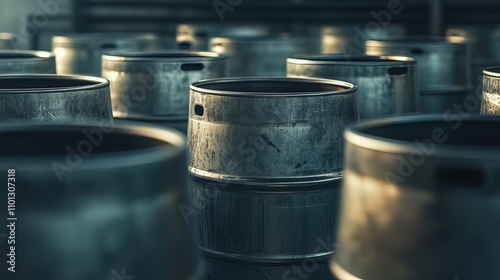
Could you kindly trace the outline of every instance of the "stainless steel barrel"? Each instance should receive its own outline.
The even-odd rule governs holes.
[[[109,87],[109,82],[105,79],[94,77],[53,75],[45,74],[31,75],[0,75],[0,102],[2,106],[0,112],[0,123],[35,123],[39,124],[46,123],[87,124],[112,124],[113,120]]]
[[[381,40],[370,40],[366,42],[366,53],[369,55],[396,55],[412,57],[417,59],[421,81],[421,87],[423,91],[437,87],[462,87],[466,88],[470,86],[469,68],[470,64],[467,44],[461,43],[454,43],[445,38],[437,37],[408,37],[404,38],[400,38]]]
[[[381,57],[358,55],[298,55],[288,59],[287,76],[292,77],[303,77],[335,79],[348,81],[358,85],[358,98],[360,118],[364,119],[409,113],[414,113],[420,110],[420,101],[419,84],[417,74],[417,66],[415,60],[405,57]]]
[[[0,33],[0,50],[12,50],[17,49],[17,38],[14,34],[6,33]]]
[[[293,180],[320,181],[339,177],[343,171],[342,132],[346,126],[359,120],[356,86],[345,82],[316,79],[282,78],[230,78],[197,82],[191,85],[189,132],[189,141],[191,152],[189,167],[192,174],[206,178],[245,181]],[[248,144],[248,153],[256,152],[251,161],[242,161],[241,148]],[[241,169],[234,170],[233,162],[239,162]],[[264,144],[259,152],[255,150],[257,144]]]
[[[266,76],[286,76],[286,59],[291,56],[296,54],[307,53],[308,47],[307,40],[303,38],[284,35],[269,35],[265,36],[243,36],[221,37],[216,37],[211,40],[211,49],[216,52],[228,55],[229,75],[233,77]]]
[[[0,51],[0,74],[55,74],[56,72],[55,56],[51,52],[37,51],[21,51],[17,50],[15,51]]]
[[[183,121],[182,131],[187,131],[187,120],[188,120],[190,84],[198,80],[227,77],[227,57],[213,52],[144,52],[136,53],[117,52],[103,56],[103,63],[102,76],[110,81],[113,111],[115,117],[130,119],[157,120],[169,125],[169,119],[174,126],[178,121]]]
[[[340,224],[337,236],[339,245],[332,268],[340,279],[401,280],[442,279],[500,279],[500,268],[497,264],[500,257],[500,204],[500,153],[499,134],[500,120],[496,118],[476,116],[466,117],[456,114],[449,118],[438,115],[403,117],[367,122],[346,130],[346,175],[344,181]]]
[[[333,26],[315,26],[309,28],[311,33],[319,35],[320,40],[319,44],[321,47],[321,53],[351,54],[363,54],[365,49],[365,44],[366,40],[378,38],[379,39],[388,39],[396,37],[400,37],[406,35],[406,29],[404,25],[390,23],[387,27],[383,27],[373,21],[368,23],[348,24],[341,24]]]
[[[481,110],[481,114],[486,115],[500,115],[500,67],[487,68],[489,69],[484,70],[483,94],[482,99]]]
[[[243,36],[252,36],[265,35],[272,30],[267,25],[252,23],[242,23],[206,22],[199,23],[179,24],[177,27],[177,43],[179,44],[179,48],[184,50],[199,51],[208,51],[210,48],[210,39],[214,36],[232,36],[236,35]]]
[[[279,271],[291,270],[290,277],[297,273],[293,267],[312,262],[317,265],[309,272],[312,279],[324,280],[328,276],[317,271],[325,271],[326,261],[335,250],[332,244],[331,233],[335,231],[339,195],[339,188],[343,173],[343,151],[341,135],[344,128],[358,119],[356,87],[348,83],[329,80],[286,78],[242,78],[199,81],[192,84],[188,136],[190,150],[189,167],[194,202],[192,214],[198,227],[201,249],[209,258],[209,279],[230,279],[235,272],[235,261],[250,272],[237,279],[281,279],[276,276]]]
[[[65,36],[54,36],[52,42],[52,50],[56,56],[57,66],[57,70],[59,74],[83,74],[87,75],[100,76],[101,72],[101,56],[106,53],[113,51],[144,51],[162,49],[166,43],[162,40],[171,40],[170,45],[175,46],[175,37],[164,39],[158,35],[150,33],[139,34],[135,33],[84,33]]]
[[[15,205],[14,218],[15,228],[15,262],[18,266],[15,274],[21,279],[112,279],[118,277],[158,280],[170,279],[179,280],[203,279],[203,265],[199,258],[196,239],[192,226],[187,225],[178,209],[178,205],[188,203],[188,195],[186,171],[186,139],[178,133],[156,126],[144,124],[117,122],[116,126],[18,126],[0,126],[0,166],[7,185],[7,175],[12,184],[1,197],[5,200],[5,209],[0,216],[7,221],[7,191],[16,193],[9,205]]]

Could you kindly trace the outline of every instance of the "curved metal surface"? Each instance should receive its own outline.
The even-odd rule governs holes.
[[[285,35],[267,35],[265,36],[247,36],[215,37],[211,39],[211,50],[228,56],[229,74],[232,77],[269,76],[286,76],[286,59],[293,55],[309,52],[306,38],[293,37]]]
[[[181,132],[185,135],[187,134],[188,121],[188,117],[178,117],[156,116],[128,116],[123,118],[115,117],[116,120],[125,120],[139,122],[143,122],[150,123],[167,127],[174,129]]]
[[[454,43],[443,37],[406,37],[402,38],[369,40],[366,43],[366,53],[369,55],[381,56],[379,55],[393,55],[413,57],[417,62],[422,90],[431,90],[434,88],[458,87],[469,88],[471,82],[469,69],[470,63],[467,43]]]
[[[116,52],[103,56],[103,63],[102,76],[110,81],[111,94],[114,116],[122,118],[153,117],[174,117],[187,119],[189,107],[189,84],[199,80],[227,77],[227,57],[216,53],[208,52],[140,52],[136,53]],[[182,130],[187,131],[187,126]]]
[[[500,61],[500,26],[494,25],[487,25],[472,24],[468,25],[453,25],[446,29],[446,36],[453,42],[466,43],[470,45],[471,55],[472,59],[476,59]]]
[[[499,279],[500,269],[496,264],[499,258],[500,246],[499,202],[500,162],[498,126],[500,122],[497,118],[474,116],[468,118],[448,120],[441,115],[381,119],[361,124],[346,131],[346,175],[344,180],[338,239],[340,246],[335,257],[336,266],[357,278],[375,280],[397,279],[406,280],[429,279]]]
[[[18,50],[12,51],[0,51],[0,74],[56,74],[56,68],[55,57],[52,53],[43,51],[22,51]]]
[[[449,88],[423,91],[421,93],[422,111],[426,114],[449,114],[453,113],[457,114],[464,113],[478,113],[481,103],[480,99],[472,94],[473,92],[472,87],[466,88],[453,88]]]
[[[348,81],[358,85],[358,98],[360,118],[365,119],[416,112],[420,111],[420,98],[417,73],[417,66],[414,59],[402,57],[387,57],[340,55],[299,55],[288,59],[287,76],[292,77],[303,77],[335,79]]]
[[[0,33],[0,50],[12,50],[17,49],[17,36],[13,34],[9,33]]]
[[[175,47],[175,37],[162,36],[152,33],[86,33],[63,36],[55,36],[52,40],[52,50],[56,57],[57,68],[58,74],[80,74],[96,76],[101,76],[101,56],[112,51],[148,51]]]
[[[191,85],[191,95],[188,130],[188,139],[190,147],[189,171],[194,175],[207,178],[251,182],[304,182],[329,180],[341,177],[344,169],[343,158],[342,133],[345,127],[359,120],[356,90],[356,86],[344,82],[316,79],[282,78],[235,78],[233,79],[218,79],[198,82]]]
[[[109,82],[104,79],[95,77],[54,75],[44,74],[29,75],[0,75],[0,103],[3,104],[0,116],[0,123],[25,123],[48,124],[56,123],[77,124],[101,124],[105,125],[114,123],[111,108],[111,100],[109,90]]]
[[[488,68],[483,71],[483,95],[481,109],[481,114],[486,115],[500,115],[500,67],[491,67],[493,68]]]
[[[79,279],[110,279],[123,274],[139,278],[156,280],[173,279],[177,280],[198,279],[202,267],[199,260],[195,234],[191,226],[186,224],[178,208],[180,203],[188,203],[185,163],[186,153],[186,139],[178,133],[160,127],[144,124],[117,122],[117,126],[1,126],[0,131],[0,168],[7,174],[7,169],[15,169],[16,218],[16,262],[25,269],[16,269],[16,275],[22,279],[51,279],[56,280]],[[5,221],[7,211],[1,214]]]

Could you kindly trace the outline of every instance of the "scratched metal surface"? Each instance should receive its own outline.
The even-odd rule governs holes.
[[[78,124],[112,124],[113,120],[108,81],[99,78],[76,76],[38,75],[3,75],[0,80],[0,123],[29,123],[46,124],[55,123]],[[81,86],[88,82],[89,86]],[[17,78],[22,77],[22,82]]]
[[[0,74],[19,74],[23,73],[30,74],[56,74],[55,56],[49,52],[37,51],[0,51]]]
[[[484,74],[483,79],[483,97],[481,109],[481,114],[486,115],[500,115],[500,77],[494,75]],[[496,69],[491,71],[497,73],[498,73],[498,68],[494,68]]]
[[[166,116],[183,116],[187,119],[189,104],[190,84],[199,80],[227,77],[227,58],[211,52],[198,52],[178,53],[172,52],[152,53],[138,53],[126,54],[118,53],[103,57],[103,65],[102,76],[110,81],[113,110],[115,117],[121,117]],[[185,65],[202,65],[202,70],[190,71],[182,70]],[[142,56],[146,60],[139,60]]]
[[[194,201],[193,206],[196,210],[198,233],[200,237],[200,247],[207,254],[241,261],[284,262],[309,258],[329,257],[335,250],[333,243],[335,236],[340,196],[340,179],[318,184],[309,184],[295,189],[293,183],[281,186],[257,185],[248,185],[236,183],[218,182],[191,177],[190,183]]]
[[[286,96],[286,92],[292,92],[299,86],[309,88],[309,83],[317,83],[310,80],[305,83],[287,83],[288,78],[263,78],[245,84],[244,88],[238,87],[236,82],[230,82],[237,87],[231,91],[237,95],[224,95],[204,94],[192,89],[191,95],[188,130],[188,140],[190,148],[189,170],[192,174],[203,177],[229,180],[284,181],[290,180],[297,181],[325,180],[341,177],[344,168],[343,153],[343,130],[349,125],[359,120],[357,95],[354,91],[338,94],[295,96]],[[251,90],[252,85],[258,85],[260,90],[265,90],[267,86],[275,92],[273,96],[255,93],[238,95],[238,90]],[[336,92],[347,87],[337,86],[328,89]],[[197,115],[196,108],[203,107],[203,116]]]
[[[288,59],[287,75],[290,77],[300,77],[323,78],[348,81],[358,86],[358,99],[360,118],[367,119],[407,113],[415,113],[419,111],[420,104],[417,71],[417,67],[415,61],[406,61],[403,59],[362,56],[336,55],[330,55],[306,56],[296,56],[292,59]],[[404,70],[404,73],[399,73],[391,74],[393,70]]]

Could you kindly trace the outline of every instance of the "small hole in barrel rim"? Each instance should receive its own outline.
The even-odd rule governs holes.
[[[406,67],[393,67],[388,70],[388,74],[393,76],[396,75],[407,75],[408,73],[408,68]]]
[[[191,43],[189,42],[180,42],[178,45],[179,49],[182,50],[190,50],[191,48]]]
[[[436,177],[437,181],[441,186],[446,187],[459,187],[478,188],[484,185],[485,180],[483,172],[477,169],[471,168],[466,168],[458,167],[456,168],[440,168],[437,172]]]
[[[418,55],[422,55],[424,53],[423,49],[419,48],[415,48],[413,49],[412,49],[409,51],[413,54]]]
[[[105,43],[101,45],[101,49],[113,49],[117,48],[117,45],[114,43]]]
[[[204,114],[204,107],[201,105],[196,104],[194,110],[196,115],[199,116],[203,116]]]
[[[181,65],[181,69],[184,71],[200,71],[204,69],[204,65],[201,63],[186,63]]]

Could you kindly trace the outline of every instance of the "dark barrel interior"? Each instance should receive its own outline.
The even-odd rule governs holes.
[[[58,76],[52,75],[54,76],[38,76],[40,77],[32,76],[28,76],[4,77],[0,77],[0,92],[4,90],[23,90],[36,89],[59,88],[67,88],[87,86],[92,86],[102,84],[104,81],[83,78]]]
[[[292,57],[295,59],[299,59],[322,62],[364,62],[369,63],[386,62],[384,63],[393,62],[402,62],[399,60],[386,58],[374,56],[359,56],[339,55],[329,55],[327,54],[323,55],[308,55]]]
[[[433,137],[439,139],[447,138],[442,144],[452,145],[494,147],[500,147],[500,120],[462,120],[459,122],[459,115],[448,122],[443,120],[437,121],[407,122],[403,122],[395,124],[385,124],[375,127],[356,129],[360,132],[369,136],[374,136],[390,140],[414,142],[417,140],[422,141],[426,139],[433,139]]]
[[[209,90],[233,92],[238,93],[254,93],[261,94],[284,93],[310,93],[333,92],[350,89],[348,86],[344,86],[321,82],[311,82],[289,79],[291,80],[232,80],[220,81],[206,82],[195,84],[196,87]]]
[[[148,59],[152,59],[150,60],[159,59],[166,59],[187,58],[214,58],[221,57],[221,55],[216,53],[205,52],[199,53],[158,53],[154,52],[148,53],[150,52],[139,53],[135,52],[133,53],[118,53],[110,54],[110,56],[125,57],[125,58]]]
[[[91,150],[91,154],[103,154],[117,152],[127,152],[159,147],[170,147],[174,149],[173,145],[164,142],[156,139],[135,134],[115,131],[111,133],[105,133],[97,127],[81,127],[73,129],[66,127],[63,129],[57,130],[46,126],[43,130],[13,131],[7,131],[3,128],[0,132],[0,157],[5,156],[60,156],[69,154],[68,147],[74,150],[77,154],[82,150],[84,154]]]
[[[40,55],[35,54],[25,53],[7,52],[9,53],[0,53],[0,60],[3,59],[23,59],[42,58],[47,58],[46,56]]]

